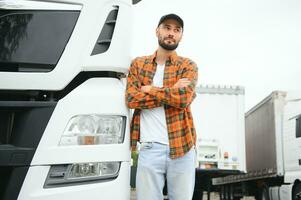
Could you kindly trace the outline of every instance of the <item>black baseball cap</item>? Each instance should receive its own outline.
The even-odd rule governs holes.
[[[184,23],[182,19],[178,15],[171,13],[172,14],[168,14],[161,17],[159,21],[158,26],[159,28],[160,24],[161,24],[166,20],[171,19],[176,20],[180,25],[183,30],[184,26]]]

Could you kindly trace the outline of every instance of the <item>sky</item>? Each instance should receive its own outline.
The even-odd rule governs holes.
[[[134,22],[133,29],[133,40],[132,57],[152,54],[158,46],[155,29],[161,16],[170,13],[177,13],[184,21],[184,34],[177,51],[179,55],[190,58],[197,63],[199,71],[199,84],[206,85],[219,85],[224,86],[237,85],[245,87],[245,111],[249,110],[272,92],[276,90],[288,91],[293,90],[301,90],[301,0],[295,0],[175,0],[143,0],[134,6],[133,11]]]

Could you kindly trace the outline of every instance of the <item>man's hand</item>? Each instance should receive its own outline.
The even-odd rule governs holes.
[[[141,89],[142,92],[147,93],[151,90],[152,86],[150,85],[145,85],[147,86],[142,86]]]
[[[173,88],[180,88],[188,86],[191,82],[188,78],[181,78],[183,79],[179,79],[174,85]]]

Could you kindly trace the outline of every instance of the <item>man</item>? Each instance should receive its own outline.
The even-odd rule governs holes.
[[[140,148],[136,181],[136,186],[137,200],[163,200],[162,190],[164,185],[165,177],[167,180],[168,196],[170,200],[190,200],[193,194],[195,175],[195,147],[196,135],[191,112],[190,105],[195,96],[194,91],[198,76],[197,67],[190,59],[178,56],[175,51],[182,37],[184,25],[183,20],[178,16],[174,14],[169,14],[161,17],[156,30],[159,45],[157,50],[153,55],[135,58],[130,67],[127,81],[126,96],[126,101],[129,108],[135,109],[131,124],[131,142],[132,150],[136,150],[137,140],[141,143]]]

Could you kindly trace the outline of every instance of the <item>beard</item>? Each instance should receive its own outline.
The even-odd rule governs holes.
[[[171,51],[175,50],[178,46],[179,43],[169,44],[165,43],[164,40],[165,39],[167,38],[162,38],[164,39],[158,39],[159,46],[160,46],[164,49],[170,51]]]

